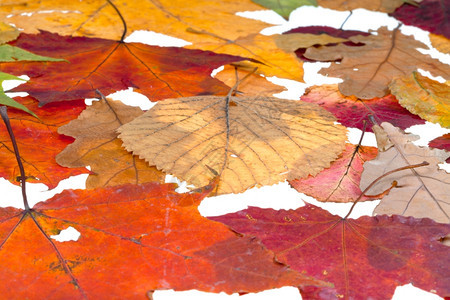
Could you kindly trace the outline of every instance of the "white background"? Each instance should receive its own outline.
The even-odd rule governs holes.
[[[244,193],[236,195],[225,195],[216,197],[206,198],[199,207],[200,213],[204,216],[215,216],[244,209],[248,206],[279,209],[295,209],[304,205],[302,199],[328,210],[332,213],[344,216],[348,211],[350,204],[321,203],[312,198],[299,193],[284,182],[273,186],[251,189]],[[289,22],[285,20],[272,11],[244,12],[237,14],[243,17],[256,18],[268,23],[268,27],[261,32],[268,35],[281,33],[290,29],[302,26],[323,25],[339,28],[350,12],[339,12],[321,8],[304,7],[298,9],[291,14]],[[175,292],[170,290],[166,291],[156,291],[153,296],[155,300],[194,299],[222,300],[237,299],[243,300],[258,299],[301,299],[298,289],[293,287],[286,287],[254,294],[238,295],[215,294],[193,291]],[[330,65],[326,63],[305,63],[304,83],[280,79],[273,77],[268,79],[273,82],[287,87],[288,91],[275,96],[287,99],[298,100],[308,86],[340,82],[340,79],[325,77],[317,74],[319,68]],[[353,11],[353,14],[344,25],[343,29],[364,31],[375,30],[381,26],[387,26],[392,30],[397,26],[398,21],[382,13],[359,9]],[[42,184],[27,184],[27,192],[29,200],[31,206],[38,202],[49,198],[65,189],[84,189],[87,175],[78,175],[62,181],[55,189],[48,191],[46,186]],[[190,42],[168,37],[154,32],[140,31],[134,33],[127,38],[126,42],[140,42],[153,45],[170,46],[184,46]],[[1,206],[11,206],[22,208],[21,189],[0,177],[0,190],[3,196]],[[406,131],[421,135],[418,145],[427,145],[428,141],[450,131],[443,129],[438,125],[427,123],[426,125],[414,126]],[[393,299],[443,299],[433,294],[428,293],[409,285],[397,288]],[[149,109],[152,105],[145,96],[135,93],[131,89],[112,95],[114,99],[119,99],[129,105],[138,103],[142,109]],[[372,215],[373,210],[379,201],[358,203],[351,217],[356,218],[362,215]],[[400,29],[404,34],[413,35],[418,39],[430,46],[429,40],[426,32],[417,28],[403,25]],[[79,235],[75,229],[71,228],[54,238],[62,241],[77,239]],[[450,56],[442,54],[433,49],[420,52],[429,54],[445,63],[450,64]],[[349,142],[357,143],[361,133],[358,129],[349,129]],[[364,145],[376,146],[373,134],[366,134],[363,141]],[[180,183],[179,192],[185,191],[186,183]],[[167,176],[166,181],[177,181],[171,176]],[[12,83],[8,83],[4,88],[10,87]],[[448,170],[448,165],[441,166]],[[442,77],[436,79],[443,81]]]

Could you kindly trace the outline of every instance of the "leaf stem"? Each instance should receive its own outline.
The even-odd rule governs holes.
[[[343,30],[343,27],[351,16],[352,16],[353,12],[354,11],[350,10],[349,14],[346,18],[341,25],[339,29],[342,30]]]
[[[398,172],[404,170],[411,169],[423,166],[425,166],[429,165],[429,163],[425,161],[423,162],[418,164],[410,165],[398,168],[390,171],[380,176],[371,183],[360,195],[355,201],[351,207],[348,213],[343,219],[347,219],[353,210],[357,202],[358,203],[359,202],[363,195],[379,181],[383,178],[396,172]]]
[[[10,120],[7,113],[7,107],[5,106],[0,106],[0,113],[3,120],[8,131],[10,138],[12,142],[16,158],[20,171],[20,177],[22,193],[24,207],[26,211],[30,211],[30,209],[27,198],[25,186],[26,180],[25,172],[24,167],[22,163],[17,144],[10,122]]]
[[[123,42],[127,33],[127,26],[125,20],[122,15],[121,13],[115,5],[111,0],[107,0],[107,1],[114,9],[117,13],[121,20],[124,28],[123,33],[120,39],[120,42]]]

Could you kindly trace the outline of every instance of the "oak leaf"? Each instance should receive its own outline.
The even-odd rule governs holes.
[[[415,219],[411,217],[391,216],[361,217],[357,219],[344,219],[307,203],[306,206],[293,210],[276,210],[251,207],[245,210],[223,216],[211,217],[209,219],[222,222],[245,236],[257,236],[267,248],[275,252],[277,259],[298,271],[332,283],[335,287],[317,287],[299,288],[304,299],[390,299],[393,295],[396,287],[410,282],[415,286],[447,298],[450,294],[449,248],[438,241],[450,232],[450,225],[436,223],[429,219]]]
[[[361,0],[353,1],[341,0],[335,1],[337,0],[317,0],[319,6],[330,9],[343,11],[352,10],[360,8],[363,8],[368,10],[384,12],[389,13],[394,11],[398,7],[404,4],[405,0]]]
[[[441,52],[445,54],[450,54],[450,40],[444,36],[433,34],[430,33],[429,36],[432,46]]]
[[[362,193],[359,187],[359,184],[364,162],[368,161],[376,157],[377,149],[373,147],[353,145],[354,144],[346,144],[346,149],[335,161],[331,163],[330,167],[325,169],[315,176],[308,176],[307,178],[290,181],[290,185],[298,191],[323,202],[354,202]],[[358,201],[373,200],[374,198],[364,196]]]
[[[120,126],[129,122],[143,113],[140,108],[128,106],[119,101],[103,99],[92,103],[92,105],[82,112],[78,118],[65,125],[58,128],[58,133],[75,138],[75,142],[69,145],[60,153],[56,157],[56,162],[62,166],[71,168],[78,167],[90,166],[93,174],[90,174],[86,182],[86,188],[91,188],[111,186],[129,183],[138,184],[151,181],[160,182],[164,180],[164,175],[154,167],[148,166],[146,162],[132,155],[121,147],[122,142],[117,137],[116,129]]]
[[[3,298],[40,299],[46,298],[62,299],[103,299],[106,295],[124,299],[145,299],[148,291],[156,289],[173,289],[177,290],[196,289],[211,292],[252,292],[288,285],[308,285],[325,283],[300,274],[275,261],[273,253],[265,249],[258,240],[237,236],[222,224],[208,220],[200,215],[195,206],[181,207],[172,202],[186,196],[175,193],[173,184],[161,185],[150,183],[141,185],[129,185],[91,190],[67,190],[44,202],[38,203],[31,211],[12,208],[0,208],[0,238],[2,246],[0,250],[1,282],[5,283],[0,288]],[[50,237],[71,226],[82,235],[77,241],[57,242]],[[198,194],[188,194],[192,198],[204,198],[211,190],[206,189]]]
[[[37,28],[65,35],[96,37],[118,40],[135,30],[150,30],[185,40],[193,44],[186,48],[210,50],[215,52],[243,56],[263,62],[265,66],[257,65],[265,75],[282,77],[301,81],[303,72],[302,66],[295,56],[284,52],[276,47],[272,37],[262,35],[258,33],[268,25],[263,22],[237,16],[236,12],[260,10],[260,6],[248,0],[227,0],[217,1],[201,0],[190,2],[178,0],[141,1],[131,3],[127,2],[100,0],[85,1],[81,3],[62,0],[28,0],[26,6],[21,5],[15,0],[5,0],[4,12],[0,14],[0,18],[8,16],[8,21],[23,29],[27,33],[37,33]],[[51,14],[30,13],[49,10],[56,11]],[[126,24],[127,31],[124,31],[121,21],[121,15]],[[248,62],[254,66],[254,62]],[[113,8],[112,3],[117,10]]]
[[[428,71],[435,76],[442,76],[449,79],[450,67],[426,55],[420,53],[417,48],[427,48],[426,45],[416,40],[411,36],[403,35],[397,27],[394,31],[389,31],[386,27],[382,27],[377,31],[377,35],[363,36],[353,36],[348,39],[355,43],[364,43],[364,45],[359,47],[351,47],[346,45],[340,44],[336,46],[328,46],[317,48],[308,48],[304,55],[308,58],[323,61],[330,61],[341,60],[340,64],[332,63],[330,67],[322,70],[319,72],[325,75],[342,78],[343,82],[339,84],[339,89],[343,95],[354,95],[359,98],[366,99],[371,99],[377,97],[382,97],[388,94],[388,85],[394,77],[405,75],[409,74],[418,68]]]
[[[43,108],[38,108],[37,102],[29,97],[23,98],[17,97],[14,100],[35,112],[39,120],[22,111],[11,109],[9,111],[10,121],[14,129],[17,141],[21,150],[21,157],[24,165],[27,181],[35,183],[42,183],[46,185],[51,189],[56,187],[59,181],[68,177],[89,172],[84,168],[75,168],[71,169],[62,167],[56,163],[55,156],[71,143],[73,139],[57,134],[57,128],[67,123],[78,116],[85,107],[84,100],[73,101],[69,105],[65,103],[57,103],[49,105]],[[0,177],[3,177],[15,184],[20,184],[16,179],[20,175],[15,156],[9,135],[5,126],[0,126]]]
[[[221,178],[216,193],[238,193],[254,186],[270,185],[286,179],[294,179],[316,174],[324,168],[342,152],[346,138],[344,126],[334,125],[335,118],[317,105],[299,101],[284,100],[275,98],[253,97],[240,98],[236,97],[204,96],[172,99],[167,99],[158,103],[146,113],[118,129],[125,148],[159,169],[197,186],[203,186],[218,174]]]
[[[395,10],[391,15],[405,24],[418,27],[424,30],[450,38],[450,25],[449,14],[450,0],[421,0],[418,5],[404,5]]]
[[[391,82],[389,86],[391,93],[395,95],[401,105],[407,109],[412,113],[417,115],[426,120],[434,123],[438,123],[444,127],[450,128],[450,81],[443,83],[433,80],[421,75],[417,72],[413,72],[412,74],[396,78]]]
[[[443,162],[450,157],[450,153],[442,150],[416,146],[411,142],[418,137],[411,135],[406,135],[399,129],[388,123],[382,123],[381,126],[390,141],[392,146],[385,151],[379,151],[376,159],[366,162],[361,178],[360,188],[363,190],[376,179],[380,176],[390,171],[401,167],[428,162],[429,165],[413,169],[408,169],[391,174],[383,178],[374,185],[365,195],[379,194],[390,188],[395,183],[388,195],[384,196],[373,213],[380,214],[394,214],[408,216],[413,216],[417,218],[430,218],[438,222],[450,223],[450,213],[448,188],[450,184],[450,175],[444,171],[438,168],[438,164]]]
[[[398,104],[397,99],[392,95],[388,95],[384,97],[367,100],[361,100],[354,96],[344,96],[339,92],[337,84],[314,86],[307,89],[301,99],[302,101],[314,103],[318,104],[325,109],[334,114],[340,123],[347,127],[352,127],[360,129],[364,129],[364,121],[371,115],[380,123],[385,122],[389,122],[398,127],[405,129],[413,125],[423,124],[426,122],[416,115],[412,114],[407,110]],[[370,127],[365,129],[370,132]]]
[[[110,40],[63,36],[46,32],[35,35],[23,34],[11,44],[41,55],[48,55],[65,59],[71,63],[64,62],[44,64],[40,63],[5,63],[0,65],[0,70],[16,75],[27,74],[31,80],[11,91],[26,91],[43,104],[58,101],[65,101],[83,98],[96,98],[96,89],[106,95],[130,87],[134,87],[136,91],[145,94],[150,100],[155,101],[169,97],[190,96],[200,94],[227,94],[228,88],[217,79],[211,78],[210,74],[213,69],[222,65],[243,59],[235,56],[220,55],[209,52],[189,50],[180,48],[150,46],[138,43],[126,43]]]

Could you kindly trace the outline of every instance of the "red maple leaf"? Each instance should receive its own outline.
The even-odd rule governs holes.
[[[152,101],[173,97],[189,96],[207,94],[226,94],[230,89],[220,81],[210,76],[212,70],[222,65],[241,60],[241,57],[219,54],[207,51],[194,50],[172,47],[162,47],[150,46],[138,43],[127,43],[111,40],[96,38],[62,36],[43,31],[39,35],[21,34],[19,38],[10,44],[40,55],[66,59],[68,62],[45,63],[39,62],[17,62],[0,64],[0,70],[4,72],[19,75],[25,74],[32,78],[28,82],[12,90],[16,92],[23,91],[38,99],[41,105],[52,102],[96,97],[96,89],[106,95],[116,91],[131,87],[144,94]]]
[[[441,243],[440,239],[450,233],[450,224],[440,224],[428,219],[415,219],[411,217],[391,216],[362,217],[357,219],[344,219],[312,205],[307,205],[296,210],[282,210],[262,209],[253,207],[236,213],[209,218],[224,223],[239,233],[260,238],[266,247],[275,252],[277,259],[296,270],[334,284],[334,288],[326,287],[300,288],[302,294],[305,299],[391,299],[397,286],[410,283],[422,289],[433,292],[443,297],[450,297],[450,248]]]

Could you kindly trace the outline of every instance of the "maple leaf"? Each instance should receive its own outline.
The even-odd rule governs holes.
[[[295,0],[251,0],[258,4],[274,11],[287,20],[288,20],[291,12],[299,7],[306,6],[317,6],[317,0],[299,0],[301,1]]]
[[[153,101],[176,96],[190,96],[200,94],[226,94],[228,90],[226,86],[217,79],[211,78],[210,74],[213,69],[222,65],[243,59],[235,56],[220,55],[209,52],[189,50],[180,48],[150,46],[138,43],[125,43],[111,40],[77,37],[61,36],[47,32],[42,32],[37,35],[23,34],[12,44],[38,54],[47,55],[66,59],[70,64],[65,62],[45,64],[39,63],[5,63],[0,65],[0,70],[17,75],[26,73],[31,79],[27,82],[11,91],[25,91],[44,104],[57,101],[65,101],[83,98],[95,98],[95,88],[104,94],[109,94],[118,90],[134,87],[136,91],[144,94]]]
[[[258,33],[268,25],[262,22],[237,16],[236,12],[260,10],[260,6],[248,0],[220,0],[212,2],[208,0],[200,0],[188,3],[180,0],[139,1],[134,3],[104,0],[95,0],[81,3],[62,0],[28,0],[26,6],[20,5],[14,0],[5,0],[4,12],[0,14],[0,18],[8,16],[8,21],[23,29],[27,33],[37,33],[37,28],[65,35],[77,35],[115,39],[124,38],[128,32],[145,29],[154,31],[185,40],[193,44],[186,48],[210,50],[215,52],[243,56],[263,62],[265,65],[256,64],[266,76],[277,76],[301,81],[303,72],[301,64],[294,55],[284,52],[277,47],[272,38]],[[58,11],[50,14],[29,13],[48,10]],[[120,20],[124,21],[127,30],[124,31]],[[254,63],[249,62],[254,67]]]
[[[392,95],[388,95],[384,97],[367,100],[361,100],[354,96],[344,96],[339,92],[337,84],[314,86],[307,89],[301,99],[302,101],[314,103],[318,104],[325,109],[334,114],[340,123],[345,126],[357,128],[363,130],[365,121],[370,114],[380,123],[385,122],[389,122],[398,127],[405,129],[413,125],[424,124],[424,120],[417,116],[412,114],[407,110],[398,104],[397,99]],[[368,127],[367,132],[372,130]]]
[[[418,5],[404,5],[395,10],[391,15],[405,24],[415,26],[433,33],[445,36],[445,37],[450,38],[450,27],[449,14],[450,0],[421,0]]]
[[[10,208],[0,208],[1,269],[0,280],[7,284],[1,289],[3,298],[43,298],[98,299],[110,295],[123,299],[144,299],[148,291],[156,289],[173,289],[177,290],[196,289],[212,292],[253,292],[288,285],[326,284],[300,274],[275,261],[273,253],[265,249],[258,240],[239,236],[233,233],[222,224],[208,220],[200,215],[195,206],[181,207],[172,202],[184,196],[174,192],[174,184],[150,184],[130,185],[91,190],[67,190],[44,202],[39,203],[30,210]],[[50,237],[70,226],[82,234],[78,241],[57,242]],[[212,190],[206,189],[201,193],[188,195],[192,198],[203,198]]]
[[[58,128],[58,133],[66,135],[75,138],[75,142],[68,146],[60,153],[56,157],[56,162],[63,166],[72,168],[77,167],[91,166],[91,171],[95,174],[90,174],[86,182],[86,188],[92,188],[110,186],[128,183],[138,184],[151,181],[160,182],[164,180],[164,175],[153,167],[148,166],[146,162],[132,155],[121,147],[122,142],[117,137],[116,129],[120,126],[132,120],[144,112],[139,108],[128,106],[119,101],[102,99],[83,111],[78,118],[65,125]]]
[[[350,10],[350,11],[355,9],[362,8],[369,10],[384,12],[388,13],[394,11],[398,7],[405,3],[405,0],[359,0],[355,1],[339,0],[338,1],[334,0],[317,0],[319,6],[335,10],[345,11]]]
[[[341,59],[340,64],[332,63],[330,67],[320,71],[321,74],[342,78],[344,81],[339,84],[339,89],[343,95],[354,95],[359,98],[368,99],[385,96],[388,92],[387,86],[393,78],[404,75],[409,74],[419,68],[426,70],[435,76],[442,76],[449,79],[450,69],[448,65],[443,64],[427,55],[422,54],[415,49],[422,48],[428,49],[426,45],[416,40],[411,36],[406,36],[401,33],[397,27],[394,31],[389,31],[386,27],[382,27],[377,30],[377,35],[363,36],[353,36],[348,39],[355,43],[364,43],[364,45],[359,47],[352,47],[341,44],[334,46],[328,46],[317,48],[308,48],[304,55],[308,58],[323,61],[332,61]]]
[[[393,182],[397,183],[382,200],[375,210],[375,214],[394,214],[408,216],[413,216],[417,218],[430,218],[438,222],[450,222],[449,200],[448,187],[450,183],[450,175],[444,171],[439,169],[437,165],[444,162],[450,156],[449,152],[442,150],[416,146],[411,142],[418,137],[405,134],[399,129],[388,123],[381,123],[382,129],[376,131],[377,144],[381,133],[387,137],[387,143],[386,150],[382,150],[380,146],[377,158],[364,164],[364,170],[361,177],[360,188],[363,190],[379,176],[399,167],[414,165],[425,161],[429,164],[416,169],[408,169],[388,175],[376,183],[366,194],[379,194],[390,188]]]
[[[361,146],[350,144],[346,144],[346,148],[342,154],[335,161],[331,163],[330,167],[325,169],[315,176],[310,176],[306,178],[290,181],[290,185],[300,192],[313,197],[322,202],[353,202],[361,195],[361,191],[359,187],[360,178],[364,162],[372,159],[376,157],[377,151],[376,147]],[[372,200],[373,198],[363,196],[359,201]]]
[[[21,155],[24,164],[27,180],[31,182],[46,184],[50,189],[55,188],[60,180],[76,175],[89,172],[84,168],[75,168],[71,169],[62,167],[55,162],[55,155],[72,142],[71,138],[62,136],[57,133],[57,127],[65,124],[78,116],[78,114],[86,107],[83,100],[74,101],[69,105],[62,103],[57,103],[49,105],[44,108],[38,108],[37,102],[29,97],[23,98],[18,97],[14,100],[35,112],[39,119],[38,120],[22,111],[11,109],[9,113],[12,125],[14,127],[19,145],[23,145]],[[0,177],[3,177],[15,184],[20,184],[17,180],[19,173],[14,153],[7,130],[4,126],[0,126],[0,153],[2,159],[0,161]]]
[[[32,115],[37,118],[36,114],[35,114],[25,106],[6,95],[2,85],[5,80],[21,80],[25,81],[25,80],[7,73],[0,72],[0,105],[3,105],[16,108],[26,112]]]
[[[204,96],[172,99],[167,99],[158,103],[146,113],[118,129],[125,148],[159,169],[197,186],[203,186],[218,174],[221,180],[216,193],[238,193],[254,186],[274,184],[287,178],[293,179],[316,174],[330,164],[344,148],[345,130],[341,125],[334,125],[334,117],[317,105],[304,102],[285,100],[275,98],[253,97],[240,98],[236,97]]]
[[[421,75],[417,71],[407,76],[398,77],[391,82],[389,86],[391,93],[395,95],[401,105],[406,108],[411,112],[430,122],[437,123],[444,127],[450,128],[450,81],[443,83],[438,82]]]
[[[300,288],[303,298],[308,299],[389,299],[393,296],[396,287],[408,283],[447,298],[450,294],[450,273],[447,266],[449,262],[449,247],[440,243],[439,239],[450,232],[450,225],[436,223],[428,219],[415,219],[411,217],[391,216],[361,217],[357,219],[344,219],[307,203],[306,206],[293,210],[276,210],[252,207],[236,213],[209,218],[223,223],[245,236],[257,236],[267,248],[275,252],[276,258],[297,271],[334,283],[334,287],[320,287]]]

